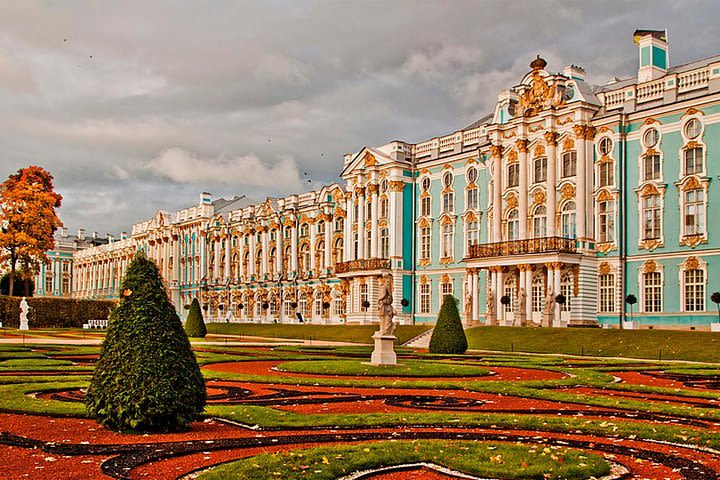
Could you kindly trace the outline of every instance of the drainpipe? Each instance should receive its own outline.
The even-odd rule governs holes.
[[[619,233],[618,240],[620,268],[621,311],[619,325],[619,329],[623,330],[627,314],[626,309],[627,305],[625,301],[627,281],[627,231],[625,217],[625,213],[627,204],[625,184],[627,180],[627,131],[626,133],[627,113],[620,113],[619,131],[620,137],[620,180],[618,185],[620,192],[620,204],[618,210]]]
[[[416,225],[416,187],[417,183],[415,178],[416,172],[416,158],[413,156],[411,164],[412,192],[412,199],[411,203],[412,207],[411,219],[412,225],[410,230],[412,235],[411,250],[411,298],[409,299],[412,324],[415,325],[416,323],[415,313],[416,309],[416,246],[417,239]],[[402,227],[403,219],[400,219]]]

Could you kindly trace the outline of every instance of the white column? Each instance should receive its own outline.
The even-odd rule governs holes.
[[[545,137],[548,145],[547,148],[547,199],[547,236],[550,237],[556,236],[556,214],[557,180],[557,132],[546,132]]]
[[[224,278],[229,279],[232,277],[231,271],[231,237],[229,233],[227,233],[225,239],[225,247],[224,245],[225,252]]]
[[[269,235],[267,230],[264,228],[261,234],[262,246],[262,264],[263,274],[269,274]]]
[[[528,219],[528,176],[530,167],[528,163],[528,140],[523,139],[516,142],[519,154],[518,156],[519,168],[519,203],[518,207],[519,219],[519,239],[528,239],[527,229]]]
[[[471,321],[473,322],[477,322],[479,318],[479,313],[478,282],[478,269],[473,269],[470,278],[471,295],[472,300]]]
[[[525,277],[525,288],[527,296],[526,312],[528,325],[531,325],[533,312],[532,301],[532,282],[533,270],[527,270]]]
[[[502,183],[502,146],[492,146],[491,150],[493,170],[493,218],[492,222],[493,236],[493,241],[498,242],[502,240],[501,230],[502,220],[502,197],[501,195],[503,186]],[[499,295],[498,296],[498,303],[499,301]]]
[[[294,223],[291,228],[291,269],[294,273],[298,271],[298,236],[297,227]]]
[[[379,238],[378,225],[378,184],[369,185],[369,190],[371,194],[371,235],[370,258],[378,258],[379,254],[378,249]]]
[[[496,290],[497,286],[497,282],[496,273],[495,269],[491,267],[488,271],[488,278],[490,290],[496,299],[498,297],[498,293]],[[486,305],[485,314],[486,312],[486,325],[491,325],[490,319],[488,316],[488,310]],[[496,310],[496,317],[497,315],[497,308]]]
[[[526,299],[526,307],[529,296],[528,298],[529,293],[525,288],[526,283],[526,279],[527,273],[524,267],[521,266],[519,269],[519,276],[517,288],[517,295],[519,296],[520,287],[521,288],[525,289]],[[513,321],[513,325],[520,325],[519,321],[516,317]],[[517,312],[519,316],[521,312]],[[518,307],[519,309],[519,304]]]
[[[317,226],[314,222],[309,225],[310,237],[310,265],[305,266],[308,271],[313,271],[317,277],[318,272],[315,272],[316,268],[316,252]]]
[[[242,278],[246,275],[245,268],[243,263],[244,259],[244,254],[245,234],[239,236],[238,240],[239,244],[239,277]]]
[[[283,228],[281,224],[280,226],[276,231],[276,249],[275,268],[276,272],[281,273],[283,270],[282,266],[283,244]]]
[[[351,251],[352,253],[352,225],[354,221],[353,216],[353,209],[352,196],[349,191],[346,195],[346,215],[344,223],[343,261],[347,261],[352,260]]]
[[[358,241],[358,259],[362,259],[366,258],[365,245],[365,201],[364,188],[359,188],[356,190],[359,192],[358,199],[358,219],[356,219],[357,223]]]
[[[332,219],[328,218],[324,223],[325,229],[324,233],[325,239],[325,251],[324,253],[325,257],[324,261],[325,269],[331,268],[332,262]]]
[[[561,271],[560,269],[562,264],[556,263],[554,266],[555,270],[554,271],[554,295],[556,296],[560,294],[561,288]],[[560,304],[555,301],[555,307],[554,311],[555,311],[554,317],[556,321],[560,321]]]
[[[255,232],[251,231],[249,237],[249,256],[247,270],[248,268],[248,275],[252,275],[259,272],[255,272],[256,245],[256,237]]]
[[[504,274],[500,268],[496,274],[496,279],[497,283],[496,288],[496,298],[495,296],[497,317],[499,322],[502,322],[504,318],[503,306],[501,302],[501,298],[504,293]]]
[[[398,249],[398,225],[402,226],[402,215],[398,215],[397,207],[398,209],[397,200],[398,196],[395,187],[396,182],[389,182],[389,213],[388,211],[389,218],[387,219],[388,223],[389,247],[389,254],[391,258],[399,256]]]
[[[578,143],[577,149],[576,192],[575,198],[576,210],[576,235],[581,240],[588,237],[588,230],[586,227],[586,205],[587,167],[588,163],[587,152],[587,143],[588,130],[593,127],[577,125],[574,129]]]
[[[219,267],[220,259],[220,241],[219,237],[214,240],[214,262],[212,275],[214,279],[219,278],[220,266]]]

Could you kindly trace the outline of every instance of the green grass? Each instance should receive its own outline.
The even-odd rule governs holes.
[[[483,376],[489,373],[488,369],[477,366],[445,362],[433,362],[413,360],[403,360],[397,365],[386,365],[376,366],[367,364],[367,361],[332,359],[334,360],[322,360],[291,362],[280,363],[277,370],[296,373],[305,373],[323,375],[348,375],[371,376],[406,377],[454,377]]]
[[[625,357],[651,359],[657,360],[661,355],[663,360],[679,360],[720,363],[720,333],[691,331],[647,330],[610,330],[602,329],[491,327],[482,326],[466,330],[469,348],[483,350],[507,351],[580,355],[584,350],[584,355],[611,357]]]
[[[361,343],[372,343],[372,336],[378,329],[378,325],[308,325],[286,324],[238,324],[208,323],[207,327],[210,334],[226,334],[275,338],[298,339]],[[422,325],[399,325],[395,332],[397,346],[428,330],[432,326]]]
[[[426,462],[440,465],[453,470],[485,477],[513,479],[585,479],[610,474],[610,465],[599,456],[561,447],[550,447],[539,445],[520,445],[466,441],[441,441],[421,440],[417,441],[388,441],[355,445],[333,445],[303,450],[263,454],[225,464],[203,473],[197,478],[203,480],[244,479],[331,480],[354,472],[411,463]]]

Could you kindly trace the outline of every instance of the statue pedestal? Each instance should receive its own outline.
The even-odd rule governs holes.
[[[551,327],[553,326],[554,316],[545,312],[543,312],[541,326],[544,327]]]
[[[397,365],[397,358],[394,349],[394,342],[397,338],[393,335],[383,335],[378,332],[376,332],[373,336],[375,344],[374,350],[371,357],[371,365]]]

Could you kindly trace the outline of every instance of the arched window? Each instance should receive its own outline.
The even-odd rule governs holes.
[[[335,231],[340,231],[341,233],[344,229],[344,218],[342,217],[337,217],[336,219],[335,217],[334,225]]]
[[[369,297],[368,296],[368,285],[364,283],[359,285],[359,311],[363,312],[367,311],[368,307],[363,306],[364,303],[368,301]]]
[[[309,228],[307,223],[304,223],[300,225],[299,230],[299,237],[301,238],[308,237],[309,233]]]
[[[332,303],[332,315],[336,316],[340,316],[345,314],[345,308],[346,300],[340,293],[334,296]]]
[[[576,238],[576,206],[574,202],[568,201],[563,205],[561,213],[561,218],[562,236],[565,238]]]
[[[543,238],[547,236],[547,214],[546,207],[542,205],[535,208],[533,216],[533,234],[534,238]]]
[[[599,187],[605,187],[610,186],[614,184],[614,163],[611,161],[604,161],[600,163],[599,170]]]
[[[388,199],[383,197],[384,198],[380,198],[380,210],[379,214],[380,218],[387,218],[389,213],[388,204]]]
[[[215,263],[215,258],[214,253],[211,252],[208,256],[208,276],[212,278],[214,278],[215,273],[214,275],[215,269],[214,270]]]
[[[479,243],[479,222],[476,220],[468,220],[466,223],[466,233],[467,245],[468,247]]]
[[[237,278],[240,276],[239,265],[239,257],[237,253],[234,253],[231,258],[231,275],[233,278]]]
[[[323,314],[323,310],[322,306],[323,300],[322,296],[323,297],[321,292],[317,292],[314,298],[313,307],[313,314],[314,318],[321,318]]]
[[[326,267],[325,262],[325,241],[321,241],[317,243],[316,254],[316,262],[318,273],[324,271]]]
[[[576,151],[567,151],[562,154],[562,161],[561,174],[562,178],[572,177],[577,175],[576,174],[577,155]]]
[[[513,209],[508,213],[507,222],[507,240],[510,241],[517,240],[519,237],[519,224],[518,213],[517,209]]]
[[[335,242],[334,253],[334,257],[335,263],[338,263],[343,261],[343,240],[342,238],[338,238]]]
[[[505,313],[514,312],[516,309],[517,296],[516,285],[516,278],[513,276],[508,276],[504,282],[504,290],[503,295],[510,297],[510,303],[507,305],[503,305]]]
[[[454,213],[454,192],[448,191],[442,194],[442,213]]]
[[[479,201],[478,188],[470,188],[466,190],[467,204],[467,210],[478,210]]]
[[[255,264],[255,271],[256,275],[259,275],[263,273],[262,270],[262,249],[258,249],[256,253]]]
[[[533,179],[534,183],[539,183],[547,181],[547,157],[540,157],[533,160],[533,168],[534,172]]]
[[[270,251],[268,258],[268,268],[269,272],[267,272],[271,275],[275,275],[275,261],[277,253],[277,249],[273,247]]]
[[[287,319],[294,319],[294,310],[292,306],[293,298],[288,292],[284,297],[283,304],[283,316]]]
[[[278,299],[273,295],[274,296],[270,296],[268,301],[269,305],[269,312],[270,316],[275,317],[279,316],[278,315]]]
[[[53,285],[53,275],[50,271],[45,274],[45,294],[48,295],[52,295],[54,290]]]
[[[598,202],[598,242],[605,243],[614,242],[615,201],[613,200],[607,200],[605,201]]]
[[[285,247],[282,259],[283,265],[283,271],[286,272],[290,272],[291,263],[292,247],[289,245]]]
[[[300,246],[299,258],[300,264],[298,267],[298,272],[307,272],[311,269],[310,252],[309,244],[305,243]]]
[[[684,174],[686,175],[701,174],[703,171],[703,161],[702,154],[703,150],[699,146],[694,148],[689,148],[684,151]]]
[[[420,239],[419,258],[422,260],[430,260],[430,249],[431,231],[430,227],[421,227],[419,232],[420,234]]]

